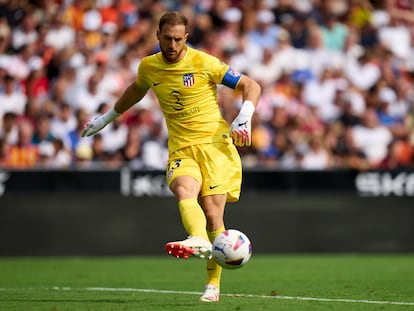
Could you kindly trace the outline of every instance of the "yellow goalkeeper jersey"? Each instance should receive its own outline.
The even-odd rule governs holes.
[[[181,61],[172,64],[166,63],[163,59],[161,52],[143,58],[138,68],[136,82],[139,87],[152,88],[158,99],[165,118],[169,134],[168,146],[170,153],[187,146],[214,142],[231,142],[229,126],[222,116],[217,100],[217,84],[222,84],[234,89],[242,75],[215,57],[187,46],[186,56]]]

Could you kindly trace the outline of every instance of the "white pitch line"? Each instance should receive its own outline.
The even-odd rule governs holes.
[[[414,302],[407,302],[385,301],[358,299],[332,298],[303,297],[297,296],[276,296],[264,295],[242,294],[219,294],[222,296],[231,297],[254,298],[271,299],[294,300],[310,301],[327,302],[333,302],[356,303],[374,304],[391,305],[405,305],[414,306]],[[154,293],[176,294],[193,295],[201,295],[201,292],[187,291],[164,290],[150,289],[128,288],[116,288],[94,287],[88,287],[84,290],[93,291],[108,291],[131,292]],[[65,288],[66,291],[68,288]]]

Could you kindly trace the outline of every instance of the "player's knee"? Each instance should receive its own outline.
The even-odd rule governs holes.
[[[179,185],[171,189],[172,191],[179,200],[180,198],[180,200],[192,197],[190,188],[184,185]]]
[[[200,190],[200,188],[199,184],[188,179],[178,179],[178,178],[171,184],[170,188],[171,190],[179,200],[190,198],[197,198]]]

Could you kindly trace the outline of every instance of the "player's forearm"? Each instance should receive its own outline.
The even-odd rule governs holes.
[[[130,108],[142,99],[145,95],[147,91],[142,89],[138,88],[134,81],[125,89],[123,93],[115,103],[114,108],[115,111],[121,114]]]
[[[247,146],[251,146],[251,120],[260,96],[261,88],[257,82],[250,78],[246,76],[242,76],[236,88],[242,92],[243,103],[240,110],[238,116],[234,120],[231,125],[231,136],[235,145],[240,147]]]
[[[260,85],[255,81],[247,76],[243,76],[238,86],[238,90],[239,88],[242,92],[242,95],[243,101],[249,101],[253,103],[255,107],[256,106],[260,97],[261,89]]]
[[[147,90],[138,88],[134,81],[131,85],[126,88],[124,92],[111,109],[110,109],[103,114],[88,121],[83,127],[81,133],[82,137],[94,135],[106,126],[139,101],[145,96]]]

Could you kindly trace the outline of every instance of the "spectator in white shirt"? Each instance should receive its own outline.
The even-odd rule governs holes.
[[[53,47],[56,51],[71,47],[75,43],[75,39],[76,35],[74,29],[65,24],[63,21],[62,13],[58,11],[54,16],[50,24],[50,27],[46,34],[44,41],[46,46]]]
[[[67,137],[68,133],[72,131],[76,128],[77,123],[76,118],[74,114],[74,111],[70,105],[66,103],[63,103],[57,106],[57,110],[53,117],[51,121],[51,131],[54,137],[61,139],[67,148],[70,144]]]
[[[340,111],[335,104],[335,100],[338,87],[338,81],[336,77],[334,77],[332,68],[326,67],[322,73],[321,77],[306,82],[304,91],[303,95],[304,97],[304,101],[309,105],[317,108],[318,114],[321,119],[325,122],[331,122],[338,119],[340,115]]]
[[[315,77],[319,77],[323,71],[326,67],[331,65],[332,58],[331,57],[332,52],[326,49],[323,44],[323,40],[322,33],[320,28],[316,26],[312,26],[308,29],[309,33],[307,41],[307,45],[305,50],[303,50],[308,59],[308,65],[310,70]]]
[[[348,80],[355,86],[361,90],[367,90],[374,86],[379,80],[381,76],[381,70],[374,57],[371,52],[360,49],[360,51],[357,51],[356,55],[348,55],[345,68],[345,74]],[[356,59],[353,57],[356,56]]]
[[[154,123],[151,129],[151,136],[143,143],[142,148],[142,158],[144,167],[150,169],[163,169],[167,163],[168,157],[168,152],[167,147],[166,140],[163,134],[163,123]]]
[[[333,157],[331,151],[323,145],[322,134],[318,134],[311,137],[309,144],[309,148],[304,152],[303,157],[300,163],[301,168],[308,170],[325,170],[331,168],[333,164]]]
[[[263,62],[250,67],[248,72],[251,77],[259,81],[263,84],[273,84],[283,75],[292,73],[297,67],[297,50],[292,45],[290,41],[290,36],[288,31],[282,28],[280,28],[278,32],[278,46],[276,50],[269,49],[265,49],[263,53]]]
[[[4,78],[4,87],[3,92],[0,92],[0,115],[1,119],[5,112],[12,112],[18,115],[23,114],[25,107],[27,98],[22,89],[19,85],[14,76],[10,75],[6,75]]]
[[[364,153],[368,161],[372,168],[376,168],[387,155],[388,147],[393,138],[390,130],[385,126],[380,124],[376,113],[373,108],[367,108],[362,118],[362,124],[354,126],[352,129],[352,141],[355,147]]]
[[[52,142],[54,146],[55,152],[51,165],[54,168],[69,168],[72,163],[72,156],[70,152],[65,147],[64,143],[61,139],[57,138],[55,138]]]
[[[38,34],[36,30],[37,20],[36,22],[35,16],[31,13],[26,13],[22,20],[21,24],[13,30],[12,35],[12,39],[11,43],[12,47],[15,51],[19,50],[21,47],[35,43],[38,38]]]
[[[394,18],[391,17],[390,24],[379,28],[378,31],[378,35],[380,43],[391,50],[393,54],[401,60],[406,60],[412,53],[411,36],[409,28],[403,25],[399,25]]]
[[[113,98],[103,91],[98,89],[98,84],[99,86],[100,80],[96,74],[90,77],[86,87],[79,90],[76,97],[76,109],[82,108],[86,110],[90,115],[94,115],[102,103],[112,102]]]
[[[122,149],[125,145],[127,141],[128,133],[128,127],[124,122],[123,118],[118,118],[107,126],[100,132],[102,135],[103,148],[105,152],[109,154],[113,154],[117,152]],[[100,106],[98,110],[98,114],[102,113],[108,109],[109,109],[109,105],[105,103]]]

